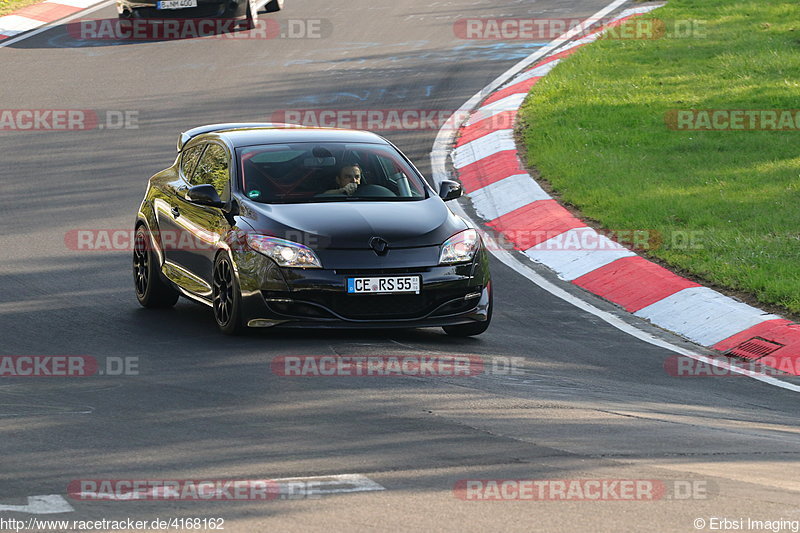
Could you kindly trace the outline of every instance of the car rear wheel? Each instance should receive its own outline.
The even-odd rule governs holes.
[[[266,4],[265,8],[267,12],[276,12],[281,10],[284,6],[284,0],[272,0]]]
[[[485,321],[459,325],[448,326],[444,326],[443,329],[445,333],[451,336],[462,337],[466,337],[479,335],[485,332],[488,328],[491,322],[493,306],[493,293],[490,291],[489,299],[489,303],[487,315],[487,319]]]
[[[212,293],[213,310],[215,319],[220,330],[224,333],[230,335],[236,335],[241,333],[245,330],[241,316],[241,295],[232,264],[226,253],[222,253],[217,256],[214,266]]]
[[[156,258],[151,249],[151,242],[145,226],[141,225],[136,229],[133,257],[133,272],[137,299],[142,306],[148,308],[158,308],[171,307],[177,302],[179,294],[176,290],[161,278]]]

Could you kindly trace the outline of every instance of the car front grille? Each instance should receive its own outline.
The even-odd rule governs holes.
[[[336,269],[335,273],[339,275],[352,276],[372,276],[389,275],[412,274],[420,274],[431,271],[430,268],[409,267],[409,268],[377,269]]]
[[[354,295],[342,293],[334,295],[328,299],[328,305],[336,313],[346,318],[357,319],[363,319],[378,318],[382,319],[401,318],[412,318],[427,314],[431,305],[431,299],[421,294],[375,295]]]
[[[228,2],[218,2],[208,3],[198,2],[198,6],[190,9],[168,10],[159,10],[154,7],[143,7],[137,9],[137,13],[140,17],[156,19],[160,18],[177,19],[181,19],[218,18],[223,19],[228,11]]]
[[[421,294],[378,294],[356,295],[332,291],[304,291],[300,294],[292,295],[291,301],[269,302],[275,295],[264,294],[270,307],[274,312],[293,317],[314,319],[342,317],[353,320],[396,320],[421,318],[429,315],[435,310],[434,316],[450,315],[468,311],[477,304],[477,299],[464,300],[464,295],[477,289],[473,288],[468,291],[461,289],[437,290],[423,290]]]

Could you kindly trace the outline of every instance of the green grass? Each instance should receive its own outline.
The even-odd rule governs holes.
[[[800,109],[800,3],[795,0],[674,0],[651,15],[669,24],[674,20],[705,20],[704,36],[642,40],[601,40],[583,49],[561,64],[535,86],[518,116],[529,165],[535,167],[561,198],[606,229],[650,229],[664,234],[664,245],[647,252],[684,272],[796,314],[800,313],[800,131],[673,131],[667,127],[664,114],[673,109]],[[672,244],[670,237],[680,231],[696,231],[701,245],[691,248]]]
[[[30,5],[31,5],[39,2],[43,0],[0,0],[0,16],[8,15],[21,8]]]

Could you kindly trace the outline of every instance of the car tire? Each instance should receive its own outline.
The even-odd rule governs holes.
[[[134,281],[137,299],[144,308],[164,308],[174,306],[179,297],[178,291],[162,279],[156,256],[153,252],[148,231],[144,225],[139,225],[135,234],[133,257],[133,269]]]
[[[258,19],[258,15],[257,10],[253,8],[254,4],[254,0],[248,0],[247,8],[246,13],[246,28],[249,30],[255,29],[257,25]]]
[[[467,337],[479,335],[485,332],[488,328],[491,322],[493,307],[493,292],[490,292],[487,319],[484,321],[467,324],[448,326],[444,326],[443,329],[447,335],[458,337]]]
[[[212,303],[215,321],[222,332],[228,335],[237,335],[243,333],[245,328],[242,322],[241,301],[241,293],[232,263],[225,252],[218,254],[214,263],[212,287]]]
[[[276,12],[282,10],[284,6],[284,0],[272,0],[265,5],[266,12]]]

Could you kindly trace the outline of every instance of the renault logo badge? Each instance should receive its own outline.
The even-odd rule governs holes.
[[[369,242],[370,247],[374,250],[377,255],[385,255],[388,253],[389,245],[387,241],[380,237],[372,237]]]

